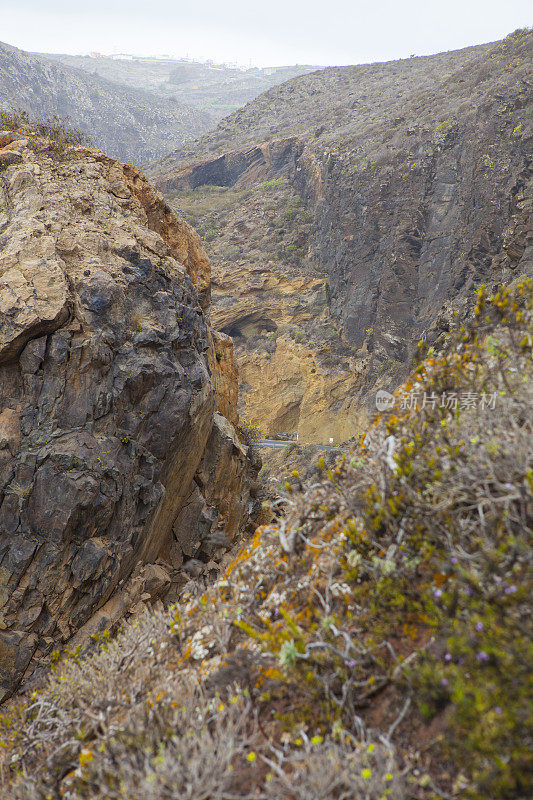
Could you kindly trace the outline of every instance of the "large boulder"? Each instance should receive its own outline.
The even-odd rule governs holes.
[[[233,426],[223,415],[215,412],[214,423],[188,497],[173,526],[174,546],[178,548],[177,558],[197,557],[200,553],[206,560],[224,543],[227,549],[246,524],[254,509],[254,499],[257,495],[258,486],[250,469],[248,449],[240,441]]]
[[[177,522],[193,492],[202,493],[202,480],[193,480],[198,468],[208,460],[216,472],[216,498],[206,497],[213,530],[231,519],[229,534],[244,526],[253,469],[229,422],[214,409],[235,415],[237,377],[224,347],[225,371],[236,386],[232,389],[213,355],[216,334],[210,331],[203,312],[209,297],[208,263],[195,232],[177,219],[140,173],[93,150],[72,147],[63,152],[45,142],[23,142],[9,146],[21,158],[5,165],[0,177],[0,692],[8,695],[37,660],[68,639],[103,606],[139,563],[153,562],[173,545]],[[212,444],[222,436],[233,441],[230,449]],[[222,459],[228,480],[213,464]],[[226,388],[219,397],[214,383]],[[197,519],[191,537],[199,535]],[[230,512],[236,498],[237,516]]]

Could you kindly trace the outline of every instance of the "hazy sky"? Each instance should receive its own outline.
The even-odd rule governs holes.
[[[143,55],[168,54],[244,64],[271,65],[306,63],[321,65],[361,63],[406,57],[412,53],[428,54],[499,39],[517,28],[532,25],[531,0],[366,0],[190,0],[0,0],[0,40],[27,50],[44,52],[87,53],[94,50],[106,53],[128,52]]]

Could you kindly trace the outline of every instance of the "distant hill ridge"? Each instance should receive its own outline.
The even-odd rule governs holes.
[[[55,60],[72,67],[80,68],[87,72],[130,87],[147,90],[167,99],[191,105],[208,113],[213,121],[217,121],[251,101],[269,88],[302,74],[312,72],[320,67],[309,65],[301,65],[261,68],[240,69],[227,66],[171,59],[139,57],[118,58],[100,55],[96,57],[64,54],[42,54],[45,58]]]
[[[173,166],[209,154],[216,154],[266,140],[311,132],[323,141],[329,137],[338,141],[358,127],[367,127],[370,122],[379,122],[384,112],[401,111],[408,94],[425,92],[447,75],[490,50],[495,45],[488,43],[428,56],[414,57],[387,62],[316,69],[311,73],[299,76],[271,88],[246,106],[227,117],[214,129],[202,136],[199,141],[180,148],[153,167],[153,173],[158,174]]]
[[[137,164],[164,155],[177,146],[205,132],[211,124],[210,118],[207,114],[178,102],[170,102],[148,91],[119,85],[103,78],[40,56],[34,55],[0,42],[0,108],[26,110],[32,117],[42,119],[53,115],[68,116],[72,125],[86,133],[95,145],[120,160]]]

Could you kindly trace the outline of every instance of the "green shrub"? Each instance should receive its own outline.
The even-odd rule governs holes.
[[[69,145],[90,145],[90,138],[80,131],[70,127],[68,118],[62,118],[56,115],[47,120],[40,121],[32,120],[27,112],[21,111],[9,111],[0,109],[0,130],[8,130],[18,132],[28,137],[34,141],[38,137],[47,139],[56,145],[56,150],[63,150]]]
[[[298,448],[298,446],[296,442],[291,442],[284,448],[283,452],[283,456],[284,460],[287,460],[292,453]]]
[[[298,209],[293,207],[288,208],[282,212],[282,216],[285,220],[292,221],[297,218],[298,214]]]
[[[260,439],[264,438],[264,434],[259,425],[247,419],[241,419],[238,427],[238,431],[242,439],[247,445],[251,445]]]
[[[273,189],[277,189],[283,187],[286,181],[282,178],[275,178],[264,182],[259,185],[259,190],[264,191],[269,191]]]

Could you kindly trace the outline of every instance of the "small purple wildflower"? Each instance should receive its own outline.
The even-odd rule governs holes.
[[[442,686],[446,686],[450,683],[449,682],[447,678],[442,678],[441,680],[441,684]]]
[[[458,563],[458,561],[457,557],[453,556],[452,556],[450,560],[453,565],[454,563],[454,565]]]
[[[505,588],[505,594],[512,594],[517,592],[518,590],[517,586],[513,584],[513,585],[510,586]]]
[[[433,593],[433,594],[435,598],[439,598],[442,597],[442,590],[438,589],[435,589]]]
[[[489,658],[488,654],[484,651],[482,650],[477,653],[476,657],[478,661],[482,662],[486,662]]]
[[[452,660],[452,655],[450,653],[446,653],[444,657],[444,660],[448,662]]]
[[[502,708],[499,706],[498,706],[494,708],[496,714],[500,715],[504,712],[502,712]]]
[[[355,667],[355,662],[354,660],[350,660],[348,663],[348,666],[352,668]]]
[[[484,628],[484,626],[482,622],[477,622],[475,626],[475,629],[478,631],[482,631]]]
[[[513,484],[509,482],[508,482],[506,483],[505,484],[505,488],[512,490],[515,488]]]

